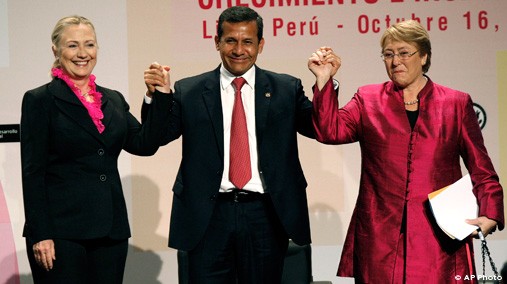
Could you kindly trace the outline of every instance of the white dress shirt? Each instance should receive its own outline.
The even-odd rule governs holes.
[[[255,103],[255,68],[253,67],[241,76],[247,81],[241,89],[242,95],[242,100],[246,116],[250,154],[250,158],[252,173],[252,178],[242,189],[264,193],[264,192],[258,169],[257,141],[256,136]],[[227,191],[235,186],[229,181],[230,135],[232,114],[235,96],[235,90],[232,82],[236,77],[226,70],[222,65],[220,69],[220,86],[222,107],[224,135],[224,170],[220,187],[220,191]]]

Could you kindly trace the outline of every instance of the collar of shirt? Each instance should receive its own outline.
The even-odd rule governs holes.
[[[236,76],[231,73],[222,65],[221,64],[220,73],[220,79],[221,87],[222,91],[223,91],[232,84],[232,82],[237,76]],[[246,81],[247,85],[253,90],[255,86],[255,66],[252,66],[249,70],[239,77],[243,77]]]

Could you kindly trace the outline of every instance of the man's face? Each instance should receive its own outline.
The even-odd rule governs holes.
[[[245,22],[234,23],[224,22],[222,26],[223,30],[223,34],[221,38],[215,37],[216,48],[220,53],[223,66],[235,76],[241,76],[255,64],[257,57],[262,51],[264,43],[264,39],[263,38],[259,41],[257,37],[257,26],[256,21],[251,21]]]

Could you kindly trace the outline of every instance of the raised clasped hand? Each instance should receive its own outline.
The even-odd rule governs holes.
[[[170,74],[169,76],[170,67],[161,65],[155,62],[150,65],[148,69],[144,71],[144,80],[148,90],[146,94],[150,97],[156,90],[163,93],[171,93],[170,82]]]
[[[315,75],[316,79],[316,84],[319,90],[336,74],[341,65],[341,61],[340,57],[333,52],[332,47],[324,46],[319,48],[314,52],[311,55],[308,61],[308,67],[313,74]]]
[[[335,54],[331,47],[324,46],[319,48],[314,52],[311,55],[308,61],[308,67],[312,72],[316,76],[326,76],[329,78],[334,76],[337,72],[341,65],[341,58]]]

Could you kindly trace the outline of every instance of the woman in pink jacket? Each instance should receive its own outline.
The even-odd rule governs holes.
[[[339,59],[329,47],[324,47],[315,52],[309,60],[310,71],[317,72],[313,65],[329,64],[328,74],[316,74],[317,82],[314,92],[314,123],[318,141],[328,144],[360,143],[362,159],[360,186],[358,197],[346,238],[337,276],[354,277],[357,283],[462,283],[465,276],[476,275],[473,259],[472,239],[477,233],[462,241],[453,240],[441,231],[432,216],[428,201],[428,193],[453,183],[462,177],[460,157],[470,174],[479,209],[479,218],[467,221],[480,227],[484,235],[504,227],[503,191],[486,149],[470,95],[435,83],[426,74],[431,64],[431,46],[428,33],[418,22],[409,20],[395,24],[386,30],[381,39],[382,56],[390,82],[360,87],[349,103],[339,109],[336,90],[331,79],[340,64]]]

